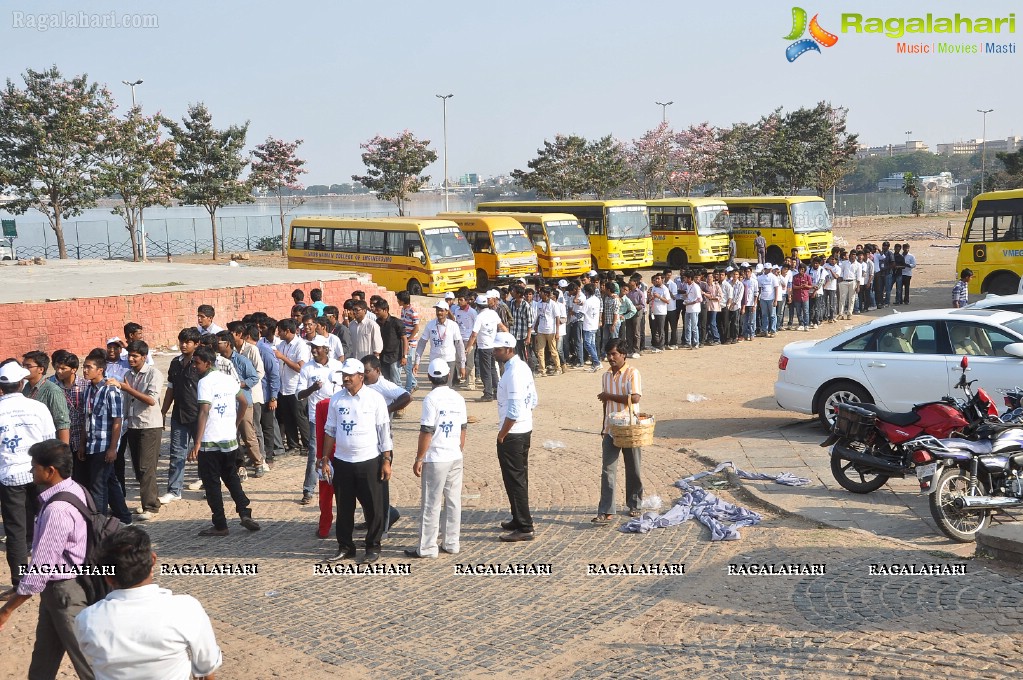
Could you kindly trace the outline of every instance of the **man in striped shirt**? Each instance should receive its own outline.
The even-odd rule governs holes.
[[[630,516],[637,517],[641,515],[640,506],[643,490],[640,474],[641,448],[617,448],[610,433],[610,419],[612,414],[628,410],[631,397],[633,411],[640,400],[642,393],[641,378],[638,370],[626,365],[627,358],[622,339],[611,339],[605,353],[611,368],[602,376],[602,391],[596,396],[603,404],[604,417],[602,427],[602,465],[600,498],[596,517],[591,522],[604,525],[611,523],[615,510],[616,478],[619,455],[624,458],[626,477],[626,501]]]

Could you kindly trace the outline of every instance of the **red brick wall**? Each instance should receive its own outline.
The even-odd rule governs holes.
[[[399,310],[394,294],[369,281],[351,279],[298,284],[283,284],[133,295],[48,302],[0,304],[0,317],[7,329],[0,336],[0,360],[11,356],[19,358],[26,352],[37,349],[50,353],[58,349],[67,349],[82,357],[94,347],[102,347],[106,339],[113,336],[123,337],[123,324],[133,321],[143,325],[145,337],[151,348],[165,348],[177,344],[177,335],[182,327],[196,324],[196,309],[201,304],[211,304],[216,310],[215,320],[220,327],[253,311],[264,311],[277,319],[288,318],[292,304],[291,291],[302,288],[309,303],[308,291],[316,286],[323,289],[323,302],[341,307],[353,290],[364,290],[368,298],[376,293],[387,299],[393,311]]]

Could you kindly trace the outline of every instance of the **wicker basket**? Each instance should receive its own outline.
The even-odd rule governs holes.
[[[654,439],[655,420],[653,415],[644,413],[634,414],[630,394],[627,401],[627,408],[629,415],[629,424],[625,425],[610,424],[610,432],[614,445],[621,448],[636,448],[652,444]]]

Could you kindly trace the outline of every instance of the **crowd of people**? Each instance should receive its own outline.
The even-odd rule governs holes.
[[[221,658],[202,608],[154,586],[148,536],[132,524],[153,520],[165,505],[181,500],[187,462],[197,462],[199,479],[188,488],[204,490],[212,521],[200,537],[230,535],[222,488],[226,486],[242,529],[259,531],[243,481],[270,473],[277,457],[295,453],[306,458],[299,504],[307,505],[320,495],[318,537],[327,538],[336,502],[336,550],[329,561],[357,558],[355,532],[365,530],[363,563],[379,560],[382,540],[401,514],[390,504],[389,483],[395,456],[391,418],[404,418],[427,362],[418,441],[411,468],[422,484],[418,543],[403,552],[411,559],[460,552],[462,458],[470,416],[461,390],[481,390],[480,402],[497,402],[497,455],[512,517],[501,524],[503,542],[531,541],[536,536],[528,497],[528,455],[538,397],[535,380],[577,369],[606,370],[597,398],[603,405],[601,478],[594,525],[609,525],[615,513],[617,463],[624,458],[626,513],[639,517],[643,492],[640,449],[616,446],[610,419],[642,401],[641,376],[627,361],[644,353],[749,341],[785,330],[804,330],[888,304],[907,304],[915,259],[905,244],[890,250],[887,241],[801,262],[795,255],[779,264],[730,264],[718,270],[661,271],[646,282],[638,272],[627,277],[593,271],[576,279],[480,291],[458,290],[433,303],[433,318],[423,320],[406,292],[397,293],[397,311],[382,297],[356,291],[339,306],[324,303],[321,291],[294,290],[290,318],[278,319],[257,311],[218,327],[214,307],[199,305],[195,323],[177,333],[179,353],[165,375],[155,365],[141,324],[133,322],[83,359],[66,350],[32,352],[0,362],[0,500],[12,586],[1,594],[0,626],[33,594],[42,596],[32,677],[53,677],[65,651],[81,677],[130,657],[137,663],[140,646],[92,633],[119,616],[137,617],[160,605],[171,608],[198,631],[172,653],[188,660],[193,675],[211,677]],[[91,603],[67,572],[31,569],[41,561],[85,565],[87,517],[52,493],[70,493],[121,524],[96,550],[97,558],[124,568],[110,583],[116,590],[138,590]],[[140,504],[129,504],[124,472],[129,458],[139,486]],[[157,473],[164,430],[171,434],[166,482]],[[361,504],[366,524],[355,525],[355,503]]]

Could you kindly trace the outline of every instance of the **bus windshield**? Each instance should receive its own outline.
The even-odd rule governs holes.
[[[525,233],[521,230],[496,230],[492,235],[495,249],[498,254],[514,253],[525,252],[532,253],[533,249],[532,245]]]
[[[723,205],[713,205],[711,206],[699,206],[696,208],[697,212],[697,230],[699,235],[709,235],[722,233],[726,233],[729,229],[729,214],[727,206]]]
[[[589,248],[589,242],[587,236],[577,221],[573,220],[558,220],[545,222],[546,231],[550,245],[552,251],[565,251],[585,249]]]
[[[422,232],[426,249],[431,261],[435,263],[444,261],[473,260],[474,256],[463,233],[456,227],[424,228]]]
[[[650,238],[651,234],[647,209],[645,205],[629,205],[607,207],[607,238],[614,239]]]
[[[824,201],[811,201],[807,202],[792,203],[791,208],[793,230],[798,233],[832,231],[832,223],[826,205]]]

